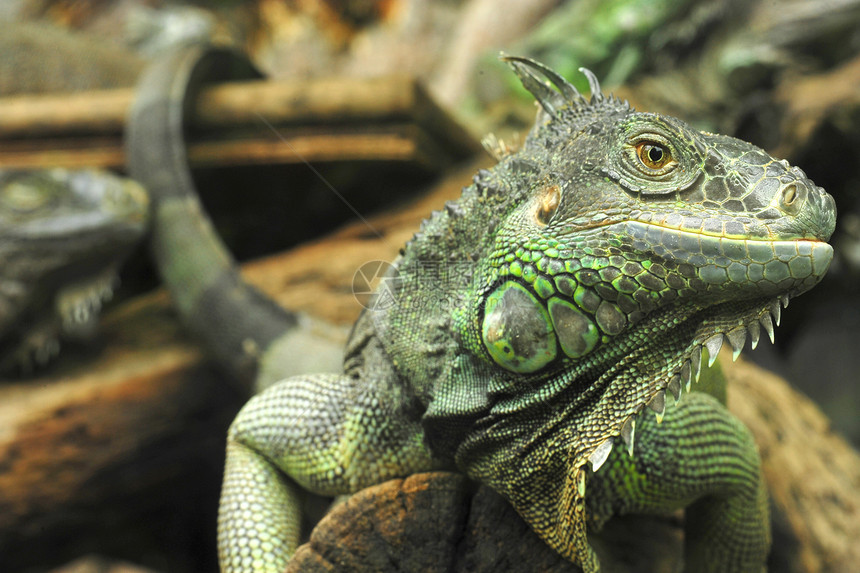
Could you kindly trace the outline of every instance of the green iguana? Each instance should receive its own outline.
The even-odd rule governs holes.
[[[535,61],[510,56],[507,61],[540,105],[536,122],[520,150],[503,156],[493,169],[480,171],[458,199],[430,217],[402,251],[385,283],[395,303],[362,313],[346,347],[342,373],[299,375],[281,381],[249,400],[229,430],[218,531],[221,568],[227,572],[282,571],[299,541],[301,488],[326,495],[346,494],[391,478],[434,469],[456,469],[501,493],[547,544],[589,573],[600,569],[586,534],[616,514],[665,512],[685,507],[685,571],[762,571],[770,542],[767,496],[753,437],[722,404],[724,378],[711,366],[725,340],[738,355],[748,338],[756,345],[762,329],[771,337],[783,303],[817,284],[833,257],[827,241],[835,226],[835,202],[799,170],[738,139],[696,131],[678,119],[634,111],[627,103],[601,93],[597,79],[585,69],[592,97],[586,98],[563,78]],[[156,254],[187,319],[230,364],[253,363],[270,372],[295,372],[295,320],[243,284],[210,229],[196,201],[183,150],[182,115],[202,80],[227,68],[231,57],[198,47],[157,64],[144,78],[130,126],[129,151],[132,173],[147,185],[156,202]]]
[[[0,171],[0,281],[0,372],[28,372],[45,363],[58,352],[60,339],[90,336],[102,304],[111,294],[117,279],[117,270],[123,259],[144,235],[147,227],[149,201],[146,192],[135,182],[102,171],[84,170],[47,169],[32,171]]]

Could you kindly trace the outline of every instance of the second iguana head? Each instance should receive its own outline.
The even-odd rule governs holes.
[[[45,169],[32,171],[0,171],[0,255],[3,261],[0,280],[0,372],[28,372],[45,363],[58,352],[60,338],[89,336],[104,300],[110,297],[115,286],[118,268],[123,259],[142,237],[148,227],[148,194],[135,182],[103,171],[87,170]]]

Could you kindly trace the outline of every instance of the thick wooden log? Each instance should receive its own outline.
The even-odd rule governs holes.
[[[76,353],[69,348],[58,365],[39,379],[0,383],[0,570],[9,571],[54,564],[91,552],[136,556],[169,546],[178,523],[183,522],[190,540],[201,536],[193,530],[208,526],[218,489],[217,479],[223,459],[223,437],[230,420],[247,395],[205,364],[196,346],[183,337],[165,295],[126,304],[103,321],[105,348]],[[190,559],[191,546],[174,554],[172,560]]]
[[[303,124],[327,122],[354,122],[387,121],[414,117],[419,106],[425,106],[427,97],[420,85],[408,76],[388,76],[377,78],[329,78],[291,82],[286,80],[277,81],[259,80],[233,82],[207,87],[202,90],[191,118],[191,125],[204,130],[247,125],[261,117],[275,124]],[[27,94],[0,98],[0,132],[4,138],[71,135],[83,133],[118,133],[122,131],[136,90],[132,87],[65,94]]]
[[[189,143],[188,150],[189,163],[195,167],[219,167],[249,165],[315,163],[341,161],[376,161],[411,162],[428,170],[444,165],[450,160],[414,125],[399,125],[381,126],[367,130],[355,129],[350,131],[334,128],[277,129],[273,130],[261,123],[258,129],[238,140],[234,133],[225,138],[201,137]],[[23,140],[3,143],[0,152],[0,163],[4,168],[31,169],[61,167],[75,169],[96,167],[122,169],[125,165],[125,153],[121,137],[102,136],[41,140]]]
[[[403,75],[367,79],[341,78],[295,81],[248,81],[213,86],[202,90],[189,121],[192,132],[188,153],[192,166],[275,164],[336,161],[363,161],[368,160],[412,162],[434,170],[478,152],[477,141],[432,100],[419,82]],[[133,87],[71,94],[20,95],[0,98],[0,164],[7,168],[70,167],[123,167],[125,159],[121,138],[128,110],[134,97]]]
[[[364,490],[335,506],[314,530],[308,542],[299,548],[286,572],[323,572],[372,571],[391,573],[406,571],[448,572],[573,573],[580,570],[544,544],[503,498],[489,488],[471,483],[463,475],[437,472],[414,475],[402,480],[393,480]],[[605,570],[620,573],[668,573],[679,570],[682,536],[677,521],[632,516],[612,521],[594,541]]]
[[[832,572],[836,573],[854,570],[860,562],[860,477],[860,456],[841,436],[833,432],[827,418],[811,400],[793,388],[778,376],[743,360],[732,363],[729,350],[721,354],[721,363],[729,382],[728,408],[752,431],[761,452],[763,468],[774,510],[775,547],[772,570],[793,573]]]

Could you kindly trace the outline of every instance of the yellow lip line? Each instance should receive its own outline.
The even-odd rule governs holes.
[[[801,238],[791,239],[769,238],[761,238],[740,236],[709,233],[705,231],[695,231],[683,228],[679,228],[635,220],[627,220],[626,223],[637,223],[686,234],[710,237],[731,240],[741,240],[751,242],[778,243],[783,242],[798,242],[821,243],[828,243],[816,238]]]
[[[632,219],[627,219],[620,221],[607,221],[594,223],[587,227],[580,227],[588,230],[618,225],[626,227],[624,234],[634,239],[647,240],[648,228],[671,234],[683,241],[683,237],[694,238],[697,242],[709,239],[720,241],[722,254],[726,254],[726,250],[733,245],[743,245],[745,251],[756,245],[766,245],[769,250],[774,253],[781,251],[785,255],[784,249],[790,248],[798,255],[806,257],[816,252],[821,256],[832,258],[832,247],[828,242],[815,238],[779,239],[750,238],[713,234],[701,231],[693,231]],[[666,244],[658,238],[654,237],[651,241],[657,244]],[[684,251],[690,254],[695,254],[699,249],[688,250],[681,247]],[[634,227],[639,227],[638,232]]]
[[[774,245],[772,246],[789,244],[796,245],[801,245],[806,244],[819,246],[824,245],[830,246],[828,242],[817,239],[807,239],[803,238],[793,239],[779,239],[773,240],[757,238],[735,237],[736,236],[710,234],[705,232],[695,232],[651,223],[647,223],[635,220],[628,220],[618,224],[627,225],[639,225],[643,227],[648,227],[675,234],[679,236],[686,236],[698,238],[710,238],[722,241]]]
[[[674,227],[633,219],[624,219],[626,220],[601,222],[581,227],[583,229],[592,229],[617,225],[630,224],[638,224],[663,229],[669,231],[691,235],[717,238],[722,239],[752,242],[773,243],[803,242],[828,244],[827,241],[815,238],[802,238],[790,239],[768,238],[759,238],[709,233],[701,230],[696,231],[678,227]]]

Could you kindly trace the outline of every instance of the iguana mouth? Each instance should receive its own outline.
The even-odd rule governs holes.
[[[95,274],[64,286],[57,292],[54,303],[57,314],[61,318],[63,332],[67,334],[83,334],[98,316],[104,303],[110,300],[119,281],[115,265],[111,265]]]
[[[656,389],[637,407],[635,412],[618,425],[619,430],[594,448],[588,457],[594,471],[599,470],[611,452],[615,437],[620,435],[632,456],[634,446],[635,420],[646,404],[654,413],[659,424],[665,412],[667,390],[678,403],[684,391],[690,392],[694,381],[698,383],[702,369],[703,352],[707,351],[708,367],[713,365],[724,343],[732,347],[732,359],[737,360],[749,337],[752,350],[758,346],[763,328],[772,344],[774,340],[774,323],[779,326],[782,308],[787,308],[791,296],[802,293],[817,284],[828,270],[834,251],[829,244],[815,240],[772,241],[731,238],[694,233],[637,222],[628,222],[628,228],[637,240],[647,240],[653,252],[668,259],[693,264],[704,282],[722,287],[730,282],[747,285],[751,282],[758,284],[763,291],[783,292],[763,307],[718,325],[703,323],[681,356],[680,367],[670,372],[669,376],[659,381]]]
[[[0,358],[0,371],[9,371],[29,375],[46,365],[61,352],[61,338],[83,340],[92,336],[103,304],[110,300],[118,283],[117,262],[90,274],[81,277],[60,287],[53,295],[53,308],[55,316],[38,322],[25,332],[12,352]]]
[[[740,238],[688,231],[635,221],[629,221],[623,224],[623,232],[632,240],[634,249],[641,247],[638,243],[643,241],[654,255],[666,260],[681,264],[687,263],[695,267],[698,277],[710,288],[724,289],[731,284],[736,284],[747,290],[752,284],[766,294],[776,294],[790,289],[792,293],[803,292],[818,283],[828,270],[833,254],[833,249],[828,243],[815,239],[798,239],[776,240]]]

